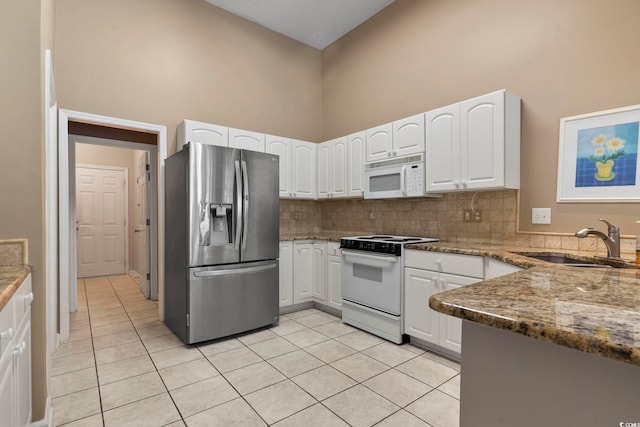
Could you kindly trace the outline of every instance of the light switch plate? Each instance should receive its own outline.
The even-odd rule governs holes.
[[[551,224],[551,212],[550,208],[532,208],[532,224]]]

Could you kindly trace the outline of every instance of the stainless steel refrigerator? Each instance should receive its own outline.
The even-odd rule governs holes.
[[[165,323],[187,344],[219,338],[277,323],[279,318],[279,281],[278,266],[279,246],[279,177],[278,156],[264,153],[201,144],[190,142],[182,150],[166,159],[165,167]]]

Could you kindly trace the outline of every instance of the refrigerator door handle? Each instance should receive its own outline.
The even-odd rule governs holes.
[[[227,269],[221,270],[197,271],[192,273],[194,278],[200,278],[221,276],[242,274],[256,272],[268,270],[277,267],[277,264],[274,263],[265,265],[242,268]]]
[[[249,196],[249,180],[246,161],[242,160],[242,171],[243,181],[242,185],[243,189],[243,216],[242,220],[243,224],[242,245],[242,249],[245,249],[247,244],[248,228]]]
[[[241,225],[243,219],[242,212],[242,183],[243,183],[241,170],[240,167],[240,161],[236,160],[235,163],[236,191],[236,218],[235,222],[236,230],[234,244],[234,249],[238,250],[240,246],[240,242],[242,230]]]

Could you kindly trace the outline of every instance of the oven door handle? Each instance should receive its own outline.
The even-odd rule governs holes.
[[[341,250],[342,255],[348,257],[352,256],[353,257],[357,257],[379,261],[387,262],[392,263],[396,263],[398,257],[396,256],[371,255],[358,252],[349,251],[345,250]]]

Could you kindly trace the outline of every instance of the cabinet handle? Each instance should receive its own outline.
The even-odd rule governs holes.
[[[7,339],[9,340],[13,338],[14,334],[13,328],[9,328],[9,329],[5,331],[0,333],[0,339]]]
[[[442,270],[442,264],[441,260],[437,259],[439,260],[436,260],[436,264],[438,268],[438,271],[441,272]]]
[[[461,185],[463,188],[467,188],[467,182],[462,182]]]
[[[23,355],[26,348],[26,344],[27,343],[23,342],[17,346],[16,347],[14,351],[14,356],[21,356]]]
[[[29,307],[33,301],[34,300],[34,296],[33,292],[30,292],[29,294],[24,297],[24,303],[25,309]]]

